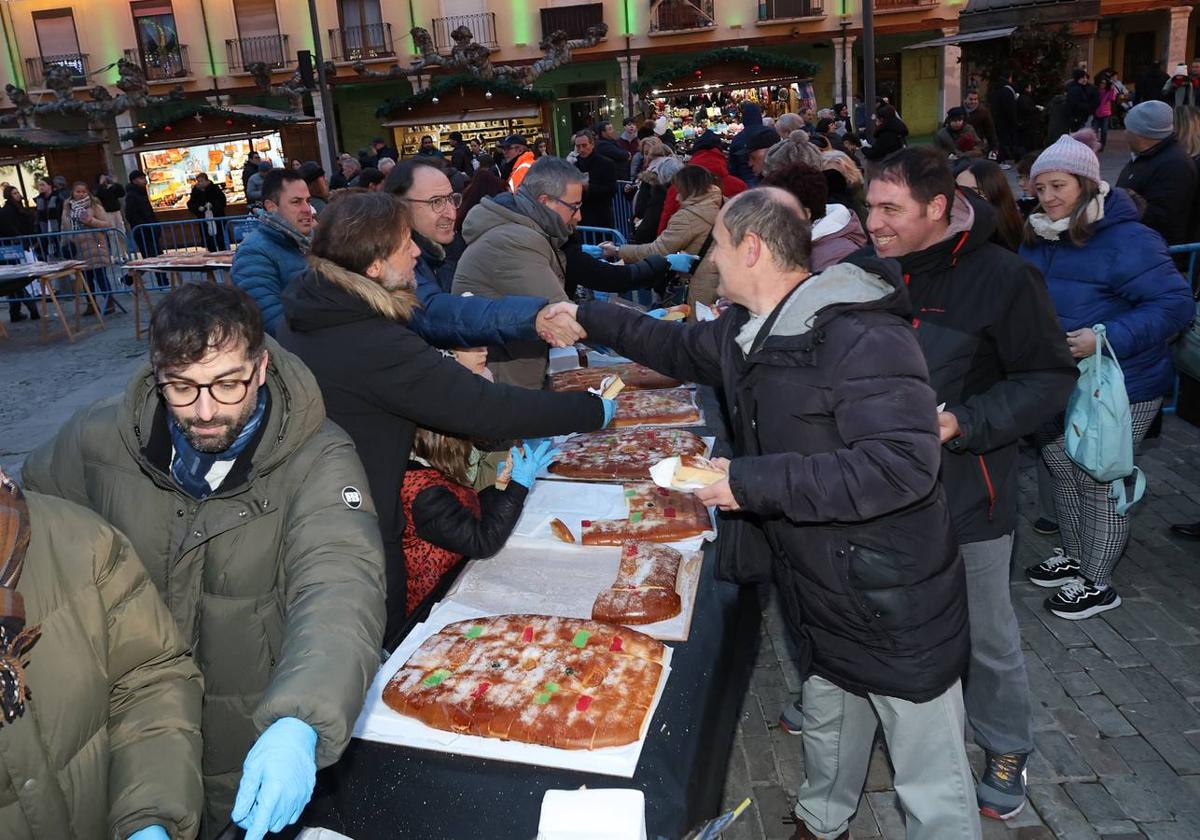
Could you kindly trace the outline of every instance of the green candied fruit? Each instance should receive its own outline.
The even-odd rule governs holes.
[[[544,691],[552,694],[559,691],[559,687],[557,683],[551,682],[547,682],[544,686]]]
[[[544,705],[550,702],[551,696],[550,692],[541,692],[534,696],[533,702],[538,705]]]
[[[482,625],[473,625],[466,631],[465,635],[467,638],[474,639],[478,638],[483,635],[484,631]]]
[[[422,682],[423,686],[432,687],[437,686],[445,680],[450,675],[450,671],[446,669],[437,669],[426,677]]]
[[[591,634],[586,630],[579,630],[572,639],[572,645],[581,649],[585,647]]]

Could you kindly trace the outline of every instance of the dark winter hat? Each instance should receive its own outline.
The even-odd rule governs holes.
[[[300,167],[300,174],[306,183],[310,184],[325,176],[325,172],[318,162],[314,161],[307,161]]]
[[[499,148],[507,148],[516,145],[528,147],[529,145],[525,136],[518,134],[514,134],[506,137],[503,141],[498,144]]]
[[[780,142],[780,137],[773,127],[765,126],[758,126],[748,130],[745,148],[750,152],[763,149],[768,149]]]
[[[129,173],[129,179],[131,182],[139,178],[143,179],[147,179],[146,173],[140,170],[134,170]]]
[[[1171,106],[1164,102],[1157,100],[1151,100],[1139,104],[1129,110],[1125,116],[1125,128],[1132,133],[1148,139],[1159,140],[1165,139],[1174,133],[1174,115]]]
[[[707,149],[721,148],[721,141],[718,135],[710,130],[705,130],[694,142],[692,147],[694,151],[699,151]]]
[[[967,116],[966,109],[960,106],[951,107],[947,112],[947,121],[960,120],[965,120]]]

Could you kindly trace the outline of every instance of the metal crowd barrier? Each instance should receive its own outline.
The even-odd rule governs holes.
[[[1188,254],[1188,266],[1184,276],[1192,290],[1194,298],[1200,298],[1200,256],[1200,242],[1171,246],[1168,250],[1173,255]],[[1169,414],[1175,413],[1178,405],[1181,386],[1179,374],[1175,374],[1174,391],[1169,405],[1164,405],[1163,412]]]
[[[208,232],[209,219],[195,219],[150,223],[136,226],[129,235],[129,250],[144,257],[226,250],[232,248],[242,240],[254,222],[252,216],[242,215],[215,218],[212,222],[217,226],[215,235]]]
[[[1193,296],[1200,296],[1200,258],[1200,242],[1171,246],[1168,250],[1173,255],[1188,254],[1188,266],[1185,276],[1193,291]]]
[[[611,228],[580,226],[575,229],[580,233],[583,245],[598,245],[603,242],[610,241],[619,246],[627,244],[627,238],[621,231]]]
[[[632,214],[633,198],[625,196],[625,188],[636,183],[632,181],[618,180],[617,185],[617,190],[612,200],[614,227],[621,232],[628,241],[633,238]]]
[[[128,293],[129,289],[120,282],[124,264],[129,255],[124,231],[113,228],[61,231],[0,238],[0,262],[11,263],[27,261],[27,254],[39,261],[52,262],[79,259],[87,263],[82,270],[97,297],[102,294],[108,301],[115,294]],[[10,299],[10,301],[34,301],[41,298],[37,295]],[[72,300],[76,295],[72,293],[64,293],[58,296],[60,300]]]

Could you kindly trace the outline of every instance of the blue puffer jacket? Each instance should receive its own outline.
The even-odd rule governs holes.
[[[409,326],[430,345],[443,349],[490,346],[537,339],[535,320],[537,312],[549,302],[544,298],[525,296],[508,296],[498,299],[454,295],[443,290],[426,258],[422,255],[416,266],[418,308],[413,311]]]
[[[283,312],[279,296],[290,281],[307,269],[307,262],[296,243],[275,229],[260,224],[255,226],[236,249],[232,267],[232,276],[234,284],[246,291],[257,303],[261,311],[265,330],[273,336]]]
[[[1035,246],[1021,245],[1020,254],[1042,272],[1064,332],[1102,324],[1121,364],[1130,402],[1142,402],[1160,397],[1172,387],[1173,367],[1167,341],[1187,326],[1196,313],[1188,286],[1171,260],[1163,237],[1140,222],[1137,209],[1123,189],[1113,189],[1106,198],[1104,218],[1096,224],[1094,236],[1082,247],[1074,246],[1065,236],[1056,242],[1039,239]]]

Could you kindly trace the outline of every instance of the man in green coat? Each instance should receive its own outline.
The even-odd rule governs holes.
[[[203,799],[200,765],[201,677],[128,540],[93,512],[64,500],[21,491],[0,471],[0,719],[0,838],[115,838],[119,840],[175,840],[197,836]]]
[[[305,366],[264,334],[258,309],[243,291],[216,283],[184,286],[164,299],[152,317],[150,362],[137,372],[124,394],[85,408],[25,462],[22,475],[30,488],[87,505],[130,537],[204,675],[203,762],[206,801],[202,836],[213,837],[233,818],[253,840],[295,821],[312,794],[316,768],[333,764],[343,751],[378,663],[384,624],[384,565],[380,535],[363,468],[348,436],[327,419],[317,384]]]

